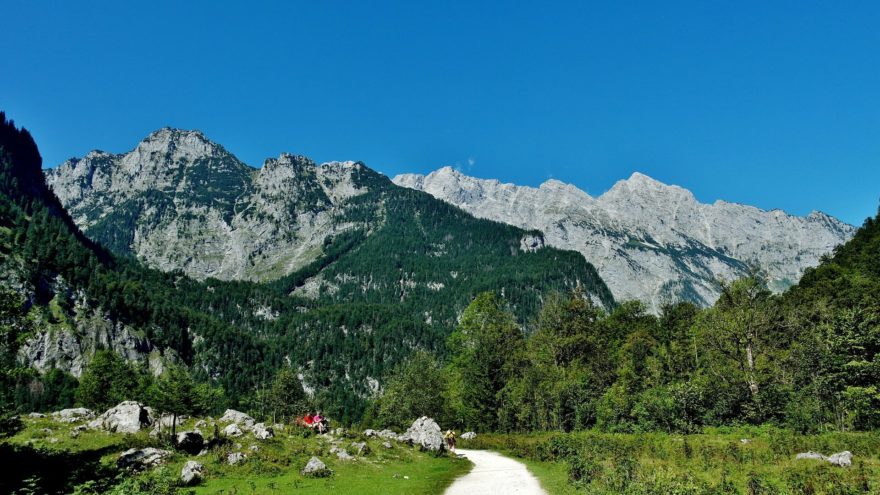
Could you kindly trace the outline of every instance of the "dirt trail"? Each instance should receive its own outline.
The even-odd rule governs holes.
[[[505,495],[509,494],[526,495],[547,495],[536,478],[529,472],[524,464],[491,451],[458,449],[457,453],[466,457],[475,465],[471,472],[456,480],[446,491],[444,495]]]

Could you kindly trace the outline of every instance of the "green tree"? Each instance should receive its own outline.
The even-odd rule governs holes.
[[[450,369],[452,378],[452,399],[458,420],[463,427],[488,431],[494,430],[498,425],[498,413],[503,403],[503,390],[508,381],[517,375],[522,365],[524,346],[523,334],[510,313],[503,308],[500,300],[492,292],[485,292],[478,295],[463,313],[460,322],[449,338],[448,345],[452,356]]]
[[[76,393],[77,402],[86,407],[99,410],[105,410],[125,400],[143,400],[145,391],[143,387],[142,374],[115,352],[108,350],[99,350],[95,354],[82,375]]]
[[[171,437],[176,441],[176,426],[178,415],[196,415],[206,412],[205,387],[198,387],[185,367],[178,365],[169,367],[155,382],[150,391],[150,404],[157,409],[160,413],[172,415],[172,426]]]
[[[376,421],[381,428],[407,428],[417,417],[430,416],[443,425],[448,419],[448,377],[435,357],[425,351],[417,351],[405,362],[397,367],[388,378],[382,396],[377,399],[377,414]]]
[[[280,369],[276,374],[270,390],[271,396],[270,400],[272,407],[272,420],[274,424],[279,417],[284,422],[290,421],[295,417],[305,412],[308,407],[308,400],[302,384],[294,372],[288,365]]]

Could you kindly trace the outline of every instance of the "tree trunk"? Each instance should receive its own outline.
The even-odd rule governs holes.
[[[747,369],[748,367],[747,379],[749,383],[749,388],[753,397],[757,395],[759,389],[754,370],[754,361],[753,352],[751,344],[748,344],[746,347]]]

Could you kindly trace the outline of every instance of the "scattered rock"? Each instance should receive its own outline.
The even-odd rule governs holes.
[[[473,431],[469,431],[461,435],[461,438],[465,440],[471,440],[475,438],[476,438],[477,434]]]
[[[387,441],[386,441],[382,443],[382,446],[387,449],[389,449],[393,448],[391,443]]]
[[[201,480],[203,476],[204,467],[201,463],[194,461],[187,461],[181,472],[181,481],[186,485],[194,484]]]
[[[117,460],[117,468],[124,469],[140,470],[157,466],[164,463],[171,454],[169,451],[150,447],[140,449],[133,448],[123,452]]]
[[[222,417],[217,421],[225,423],[234,423],[244,430],[250,430],[256,422],[252,417],[244,413],[231,409],[227,409]]]
[[[244,461],[246,457],[243,453],[239,452],[230,453],[227,457],[227,461],[229,465],[235,465],[240,463]]]
[[[363,434],[364,436],[369,438],[378,436],[378,432],[376,430],[372,429],[366,429],[368,430],[364,430]]]
[[[368,445],[364,442],[353,442],[349,445],[353,448],[354,453],[359,456],[366,455],[370,453],[370,449]]]
[[[321,460],[313,456],[302,470],[301,474],[305,476],[316,477],[326,477],[333,473]]]
[[[53,432],[54,431],[49,428],[42,428],[40,431],[48,435],[51,435]]]
[[[434,451],[441,451],[445,449],[445,446],[442,432],[439,426],[433,419],[423,416],[415,421],[407,431],[399,437],[399,440],[408,442],[420,446],[424,449]]]
[[[852,454],[849,450],[833,454],[826,459],[830,463],[842,467],[848,467],[852,465]]]
[[[275,423],[272,427],[274,430],[279,431],[284,431],[285,429],[285,425],[280,423]]]
[[[49,438],[48,441],[49,443],[54,444],[58,442],[59,440],[57,438],[53,437],[51,438]]]
[[[38,419],[39,418],[45,418],[46,416],[45,414],[36,412],[31,412],[33,413],[29,413],[28,416],[30,418]]]
[[[852,465],[852,453],[848,451],[839,452],[827,457],[820,453],[810,451],[808,452],[796,454],[796,459],[807,459],[822,460],[841,467],[848,467]]]
[[[198,454],[204,447],[205,443],[203,435],[198,431],[185,431],[177,434],[176,439],[178,448],[192,455]]]
[[[346,432],[347,431],[343,428],[337,428],[333,430],[332,433],[335,436],[343,436]]]
[[[88,430],[88,426],[86,425],[78,425],[71,430],[73,431],[80,432],[84,432]]]
[[[385,430],[382,430],[377,433],[378,437],[382,438],[383,439],[393,440],[397,440],[400,436],[395,432],[394,431],[387,429],[383,429]]]
[[[270,438],[274,437],[274,432],[271,427],[267,428],[263,423],[258,423],[253,426],[253,431],[254,437],[260,440],[266,440]]]
[[[742,438],[741,440],[740,438],[740,443],[745,445],[751,443],[751,440],[746,438]]]
[[[337,451],[335,452],[338,459],[344,461],[354,460],[354,457],[349,454],[345,449],[337,449]]]
[[[51,413],[56,419],[61,422],[72,423],[87,420],[95,418],[95,414],[93,411],[86,408],[71,408]]]
[[[260,449],[260,447],[256,445],[251,445],[249,448],[250,451],[254,452],[258,452]]]
[[[76,430],[71,430],[70,433],[70,437],[73,438],[79,438],[77,437],[81,435],[80,431]]]
[[[223,432],[225,436],[230,437],[238,437],[244,434],[241,429],[236,423],[231,423],[224,428]]]
[[[200,420],[195,423],[195,428],[206,428],[208,424],[207,423],[205,420]]]
[[[151,422],[148,410],[136,401],[125,401],[108,410],[96,419],[89,423],[89,427],[106,431],[118,433],[136,433],[140,430],[142,426],[148,426]]]

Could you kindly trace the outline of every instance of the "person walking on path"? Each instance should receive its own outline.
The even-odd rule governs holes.
[[[456,438],[454,430],[447,430],[444,436],[445,440],[446,438],[447,448],[453,453],[455,453],[456,443]]]

